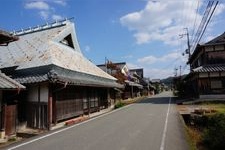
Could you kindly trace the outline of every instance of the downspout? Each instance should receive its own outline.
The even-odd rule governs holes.
[[[53,94],[52,89],[53,87],[51,83],[49,83],[49,90],[48,94],[49,92],[48,99],[48,130],[51,130],[52,119],[53,117],[52,118],[53,112],[53,105],[52,107],[53,103],[53,97],[51,96],[53,96],[52,92]],[[55,121],[56,123],[56,120]]]
[[[38,113],[39,119],[38,117],[38,122],[36,122],[39,129],[41,127],[40,123],[41,125],[41,112],[40,99],[40,84],[38,84]]]

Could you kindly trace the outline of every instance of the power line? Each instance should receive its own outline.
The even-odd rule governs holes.
[[[214,1],[209,1],[203,16],[200,24],[196,33],[195,38],[193,38],[192,43],[192,47],[191,51],[193,52],[195,48],[200,41],[206,29],[208,24],[211,19],[212,15],[213,15],[215,10],[217,6],[219,1],[218,0],[214,6]],[[213,10],[212,8],[213,6]]]
[[[195,18],[193,26],[193,28],[191,36],[193,38],[195,32],[196,26],[197,17],[199,10],[199,0],[198,0],[197,5],[196,13],[195,14]]]
[[[201,39],[207,27],[207,26],[211,19],[212,15],[213,15],[215,10],[217,6],[219,1],[217,1],[212,11],[206,24],[200,37],[197,43],[199,43],[199,42]]]

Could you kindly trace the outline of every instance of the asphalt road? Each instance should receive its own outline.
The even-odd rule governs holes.
[[[97,118],[91,120],[84,123],[59,130],[51,132],[47,134],[30,139],[23,142],[12,145],[5,149],[12,150],[188,150],[189,148],[185,136],[184,129],[180,120],[175,106],[173,102],[170,91],[145,100],[139,103],[136,103]]]

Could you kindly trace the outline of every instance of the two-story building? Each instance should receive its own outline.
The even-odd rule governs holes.
[[[124,85],[124,88],[122,93],[121,94],[123,99],[131,98],[135,97],[140,96],[141,90],[142,88],[143,90],[143,86],[140,84],[139,79],[131,74],[129,69],[126,63],[126,62],[113,63],[108,61],[106,64],[97,65],[98,67],[115,77],[119,83]]]
[[[114,88],[120,87],[115,78],[103,71],[94,64],[84,57],[80,49],[75,30],[74,23],[69,20],[60,21],[14,32],[14,35],[18,36],[20,40],[8,44],[8,47],[0,47],[0,68],[5,74],[10,76],[18,82],[26,86],[27,90],[21,92],[17,100],[18,108],[18,117],[17,125],[20,127],[27,127],[45,129],[49,129],[56,124],[62,121],[85,114],[95,112],[108,107],[114,101],[113,92],[115,92]]]
[[[219,36],[204,44],[198,45],[196,47],[188,62],[190,65],[191,70],[190,74],[186,77],[187,84],[189,89],[188,90],[194,97],[205,98],[225,98],[225,33],[223,33],[223,34]]]
[[[0,139],[3,138],[5,138],[5,134],[7,136],[9,136],[16,133],[16,124],[17,116],[16,118],[17,110],[17,98],[21,90],[25,89],[25,87],[19,83],[3,73],[2,73],[0,69]],[[16,41],[19,39],[18,37],[14,36],[7,32],[2,30],[0,30],[0,46],[7,47],[9,43]]]

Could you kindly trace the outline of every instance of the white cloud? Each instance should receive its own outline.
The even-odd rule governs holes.
[[[174,70],[170,68],[162,69],[149,67],[148,65],[145,66],[131,63],[127,63],[128,68],[131,69],[143,68],[144,70],[144,77],[150,77],[150,79],[161,78],[159,79],[167,78],[169,76],[173,76],[174,74]]]
[[[91,49],[90,46],[86,45],[84,48],[84,49],[86,52],[90,52]]]
[[[172,60],[180,59],[181,61],[185,62],[185,58],[178,52],[173,52],[171,53],[170,53],[166,55],[160,57],[156,57],[151,55],[141,58],[138,59],[137,62],[143,64],[152,64],[157,63],[168,62]]]
[[[129,54],[129,55],[124,56],[121,58],[126,59],[133,58],[133,55]]]
[[[225,4],[221,3],[220,5],[219,3],[215,11],[214,15],[218,15],[222,13],[225,9]]]
[[[66,6],[67,4],[65,0],[56,0],[53,2],[62,6]]]
[[[165,69],[149,68],[144,68],[144,71],[145,77],[150,77],[150,79],[162,79],[166,78],[170,76],[174,76],[174,70],[172,69]]]
[[[39,14],[40,15],[42,19],[47,20],[49,17],[49,12],[47,11],[40,11]]]
[[[159,1],[155,2],[151,1],[148,1],[144,9],[136,12],[130,13],[126,15],[121,17],[120,20],[121,24],[126,27],[130,30],[134,31],[134,36],[136,40],[137,44],[149,43],[151,41],[161,41],[166,44],[175,45],[179,44],[178,40],[178,36],[185,26],[191,30],[193,27],[193,23],[196,16],[198,23],[201,19],[201,15],[196,13],[197,1]]]
[[[139,67],[137,64],[127,63],[127,65],[129,69],[134,69],[141,68],[143,67]]]
[[[59,15],[53,14],[52,17],[53,20],[62,20],[63,18],[63,17]]]
[[[56,4],[60,6],[66,6],[67,4],[66,0],[45,0],[29,1],[27,0],[27,1],[24,6],[25,9],[36,10],[38,10],[38,12],[37,12],[42,19],[46,20],[50,18],[50,19],[55,20],[61,20],[64,18],[60,15],[56,14],[57,12],[56,13],[56,8],[54,4]]]
[[[25,8],[28,9],[32,9],[45,10],[49,10],[50,7],[49,6],[46,2],[42,1],[35,1],[33,2],[29,2],[25,4]]]

